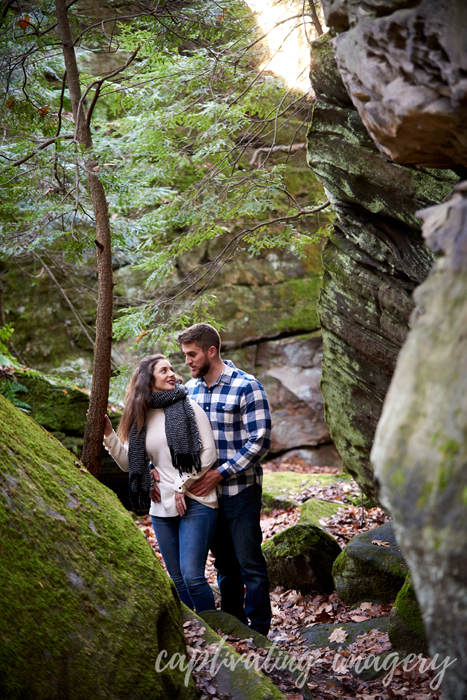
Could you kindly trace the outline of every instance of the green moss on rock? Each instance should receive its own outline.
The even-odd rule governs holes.
[[[211,662],[218,648],[220,648],[220,652],[217,657],[216,668],[219,667],[215,677],[219,690],[235,700],[284,700],[284,695],[260,672],[254,668],[246,668],[240,656],[232,647],[225,643],[219,635],[211,628],[207,622],[181,603],[182,616],[184,621],[197,620],[204,631],[203,637],[207,645],[217,645],[210,658]]]
[[[279,585],[306,593],[312,591],[329,593],[333,591],[333,582],[331,573],[333,563],[341,550],[334,538],[320,528],[310,523],[305,522],[290,527],[274,536],[263,544],[262,548],[267,562],[271,585]]]
[[[243,639],[252,639],[257,648],[268,650],[269,659],[268,664],[270,667],[276,661],[281,668],[284,675],[301,683],[303,674],[298,668],[294,670],[295,664],[290,656],[277,646],[274,641],[248,627],[233,616],[221,610],[209,610],[201,613],[202,619],[212,628],[220,631],[225,635],[231,635]],[[314,697],[304,683],[300,689],[302,696],[307,700],[313,700]]]
[[[2,534],[0,550],[0,665],[2,669],[0,696],[12,700],[68,698],[72,700],[144,699],[195,698],[196,694],[193,682],[186,688],[178,671],[155,672],[154,664],[160,649],[166,649],[169,656],[185,649],[178,599],[174,588],[142,534],[114,495],[86,471],[82,471],[74,465],[73,456],[52,436],[0,396],[0,526]]]
[[[347,648],[350,644],[354,643],[359,635],[364,634],[376,628],[383,633],[387,632],[389,625],[389,617],[381,617],[379,618],[373,618],[359,622],[354,622],[327,624],[315,624],[311,627],[306,627],[301,630],[301,634],[304,638],[308,646],[313,649],[330,647],[330,649]],[[330,637],[336,628],[342,629],[348,634],[343,642],[330,642]]]
[[[363,533],[353,538],[334,562],[332,573],[337,593],[346,604],[351,605],[364,600],[372,600],[388,603],[396,598],[397,594],[403,585],[408,569],[395,538],[391,522],[387,522],[382,526]],[[373,544],[374,539],[389,544],[389,547]]]
[[[332,517],[338,511],[341,506],[335,503],[324,501],[319,499],[311,498],[301,506],[300,515],[300,522],[310,522],[319,527],[319,519],[327,517]]]
[[[307,489],[314,485],[319,485],[326,486],[336,482],[343,478],[346,479],[346,475],[322,474],[307,474],[292,472],[274,472],[265,474],[263,478],[263,490],[262,497],[264,510],[267,512],[275,508],[299,507],[299,503],[296,499]]]
[[[428,649],[423,622],[419,605],[417,600],[410,573],[408,573],[404,583],[396,598],[395,602],[390,615],[390,623],[388,631],[389,638],[394,649],[405,653],[424,654],[428,653]]]
[[[57,431],[62,432],[69,436],[83,436],[86,422],[86,414],[89,404],[89,397],[86,392],[71,384],[29,369],[15,370],[15,375],[22,384],[28,389],[27,400],[31,408],[31,418],[51,432]]]

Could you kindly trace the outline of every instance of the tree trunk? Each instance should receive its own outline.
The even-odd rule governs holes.
[[[97,267],[98,273],[98,299],[92,385],[90,403],[85,432],[82,459],[83,463],[92,474],[97,476],[100,470],[104,417],[107,410],[111,365],[112,323],[113,313],[113,287],[110,225],[107,202],[104,188],[93,169],[98,165],[92,151],[93,146],[92,137],[83,105],[79,106],[81,95],[79,75],[67,11],[66,0],[55,0],[59,33],[65,64],[70,95],[78,142],[85,152],[85,167],[96,224]]]
[[[4,269],[0,269],[0,327],[6,325],[6,321],[3,302],[3,296],[4,288],[3,275],[5,274],[6,270]]]
[[[310,0],[309,5],[310,9],[311,19],[316,31],[318,36],[320,36],[323,34],[323,30],[317,14],[316,9],[314,4],[314,0]]]

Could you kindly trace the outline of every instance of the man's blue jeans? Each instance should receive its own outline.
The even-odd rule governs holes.
[[[246,625],[250,619],[250,627],[254,630],[266,635],[269,630],[271,619],[271,610],[269,594],[269,581],[266,562],[261,549],[262,535],[260,524],[261,498],[261,485],[255,484],[248,487],[235,496],[219,498],[219,512],[217,529],[211,547],[215,560],[218,583],[221,594],[221,609],[236,617]],[[244,594],[244,585],[246,589],[246,598]]]
[[[187,496],[186,500],[187,510],[184,516],[166,517],[151,516],[153,526],[162,556],[170,576],[174,582],[181,600],[191,609],[195,608],[198,613],[208,609],[215,609],[215,605],[213,593],[205,577],[205,566],[208,553],[216,526],[218,510],[211,508]]]

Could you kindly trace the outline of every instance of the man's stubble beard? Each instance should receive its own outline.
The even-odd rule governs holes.
[[[197,368],[193,378],[201,378],[205,376],[209,372],[211,365],[209,359],[206,359],[202,366],[199,368]]]

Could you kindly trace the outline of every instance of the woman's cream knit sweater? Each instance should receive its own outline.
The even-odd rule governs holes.
[[[200,472],[193,475],[187,474],[180,476],[178,470],[173,466],[165,432],[165,415],[163,409],[150,409],[147,416],[146,433],[146,451],[151,461],[158,471],[161,480],[157,482],[161,495],[161,503],[151,502],[150,515],[165,517],[172,517],[177,515],[174,497],[174,490],[215,509],[218,505],[216,488],[212,490],[204,497],[194,496],[188,492],[190,485],[199,478],[213,465],[217,458],[217,454],[210,421],[203,409],[196,403],[190,399],[195,415],[198,430],[202,445],[200,455],[202,468]],[[129,471],[128,454],[128,444],[123,445],[113,430],[110,435],[104,438],[105,447],[123,471]]]

